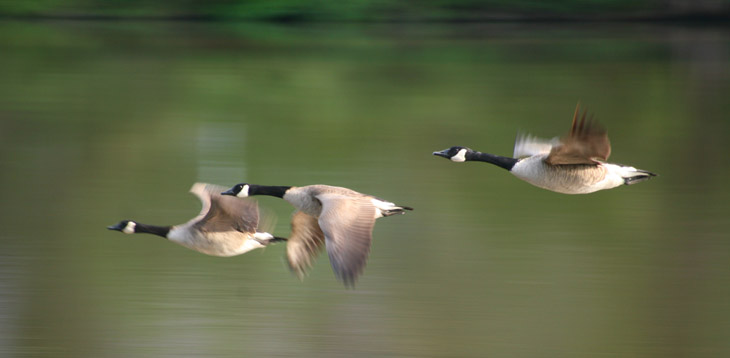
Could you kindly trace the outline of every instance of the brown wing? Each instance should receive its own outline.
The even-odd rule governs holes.
[[[571,129],[568,135],[562,138],[560,145],[553,147],[545,161],[549,164],[554,165],[579,164],[595,164],[599,161],[606,161],[610,155],[611,149],[610,142],[608,138],[606,130],[591,118],[586,121],[586,116],[587,112],[583,112],[582,116],[578,120],[579,110],[579,104],[576,108]]]
[[[374,225],[376,209],[369,198],[364,196],[355,198],[337,194],[321,194],[316,197],[322,202],[322,212],[318,221],[325,236],[326,246],[331,265],[337,278],[347,286],[353,286],[358,276],[362,273],[369,255],[372,238],[372,230]]]
[[[203,203],[203,207],[200,214],[189,222],[198,230],[209,232],[222,232],[234,230],[242,232],[252,233],[256,232],[259,218],[259,213],[256,201],[248,198],[244,199],[220,195],[221,192],[227,189],[224,187],[210,184],[196,183],[191,190]]]
[[[293,214],[291,222],[292,228],[292,233],[287,242],[286,254],[290,269],[302,280],[307,271],[312,265],[314,260],[325,245],[325,236],[320,227],[317,219],[300,211],[298,211]]]

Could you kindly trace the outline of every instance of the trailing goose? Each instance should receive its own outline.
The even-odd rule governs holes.
[[[275,237],[268,233],[256,231],[259,223],[259,212],[257,204],[254,200],[240,200],[219,195],[225,187],[209,184],[195,183],[189,191],[196,195],[202,203],[202,209],[198,216],[183,224],[172,226],[159,226],[143,224],[130,220],[123,220],[107,229],[120,231],[127,234],[144,233],[157,235],[191,249],[208,255],[225,257],[239,255],[255,249],[264,247],[271,243],[287,239]]]
[[[292,218],[292,233],[287,244],[287,258],[291,269],[301,278],[324,246],[326,247],[334,273],[346,286],[351,287],[362,272],[369,254],[372,238],[372,230],[377,218],[403,213],[412,207],[398,206],[390,202],[345,188],[325,185],[293,186],[270,186],[242,183],[221,194],[243,198],[255,195],[265,195],[283,198],[297,209]]]
[[[579,106],[577,106],[574,115],[570,132],[561,139],[544,140],[527,135],[518,135],[514,149],[514,157],[505,157],[476,151],[458,145],[432,154],[449,159],[454,162],[477,161],[490,163],[506,169],[519,178],[538,187],[565,194],[583,194],[616,187],[622,185],[630,185],[649,179],[656,174],[629,166],[605,163],[612,151],[606,131],[597,123],[590,119],[586,121],[586,112],[579,118]]]

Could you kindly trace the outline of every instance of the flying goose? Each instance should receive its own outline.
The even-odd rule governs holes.
[[[259,223],[259,212],[257,204],[254,200],[239,200],[219,195],[226,187],[202,183],[196,183],[191,187],[190,192],[196,195],[202,203],[202,209],[198,216],[183,224],[172,226],[159,226],[143,224],[130,220],[124,220],[115,225],[107,227],[111,230],[116,230],[127,234],[146,233],[161,236],[188,248],[208,255],[225,257],[239,255],[255,249],[264,247],[271,243],[286,240],[264,232],[257,232],[257,227]]]
[[[518,135],[514,149],[514,157],[506,157],[475,151],[467,147],[457,146],[432,153],[455,162],[478,161],[490,163],[506,169],[519,178],[538,187],[565,194],[584,194],[625,185],[634,184],[649,179],[657,174],[623,165],[606,163],[611,151],[611,147],[606,131],[597,123],[591,119],[586,120],[586,112],[579,118],[579,106],[577,106],[574,115],[570,132],[561,139],[544,140],[527,135]]]
[[[221,194],[243,198],[255,195],[265,195],[283,198],[297,209],[292,217],[292,233],[287,243],[287,259],[290,267],[301,279],[318,253],[325,245],[335,276],[346,285],[352,287],[364,268],[370,249],[372,238],[372,230],[377,218],[403,213],[412,207],[398,206],[391,202],[345,188],[325,185],[293,186],[270,186],[242,183]]]

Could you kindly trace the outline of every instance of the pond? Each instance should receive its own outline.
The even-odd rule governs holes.
[[[0,256],[0,355],[16,357],[260,356],[335,357],[717,357],[730,355],[730,243],[727,145],[730,141],[730,31],[726,28],[637,23],[595,24],[570,23],[287,25],[182,22],[0,21]],[[183,223],[197,214],[201,206],[188,189],[197,181],[229,186],[241,182],[275,185],[329,184],[347,187],[416,208],[412,213],[378,220],[368,266],[354,289],[348,290],[335,279],[325,254],[302,282],[289,272],[284,261],[285,244],[231,258],[209,257],[150,235],[127,236],[105,229],[123,218],[159,225]],[[566,133],[578,101],[607,127],[613,147],[611,160],[660,174],[650,181],[587,195],[563,195],[533,187],[497,167],[482,163],[455,164],[430,154],[456,144],[509,156],[518,130],[548,138]],[[259,205],[278,217],[273,233],[288,237],[291,206],[277,198],[262,197]]]

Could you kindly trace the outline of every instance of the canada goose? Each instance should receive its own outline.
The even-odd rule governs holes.
[[[583,194],[616,187],[623,184],[628,185],[647,180],[657,174],[623,165],[606,163],[611,151],[611,147],[606,131],[597,123],[590,119],[586,121],[586,111],[578,120],[579,106],[577,106],[574,115],[570,132],[561,139],[544,140],[527,135],[518,135],[514,149],[514,157],[506,157],[475,151],[465,147],[455,146],[432,154],[443,157],[455,162],[476,161],[488,162],[508,170],[517,177],[541,188],[565,194]]]
[[[370,250],[373,227],[377,218],[403,213],[407,210],[414,210],[409,207],[399,206],[379,198],[357,192],[347,188],[324,185],[294,186],[270,186],[242,183],[221,194],[243,198],[254,195],[265,195],[283,198],[297,209],[292,218],[292,233],[287,244],[287,258],[291,269],[301,278],[323,246],[326,247],[334,273],[346,286],[351,287],[363,270]]]
[[[271,243],[286,240],[264,232],[256,232],[259,221],[259,210],[256,202],[252,200],[239,200],[219,195],[224,187],[210,184],[196,183],[191,187],[190,192],[196,195],[202,202],[202,209],[198,216],[183,224],[172,226],[160,226],[148,225],[129,220],[124,220],[115,225],[107,227],[111,230],[116,230],[127,234],[142,233],[148,233],[164,237],[174,242],[191,249],[208,255],[225,257],[239,255],[255,249],[264,247]]]

